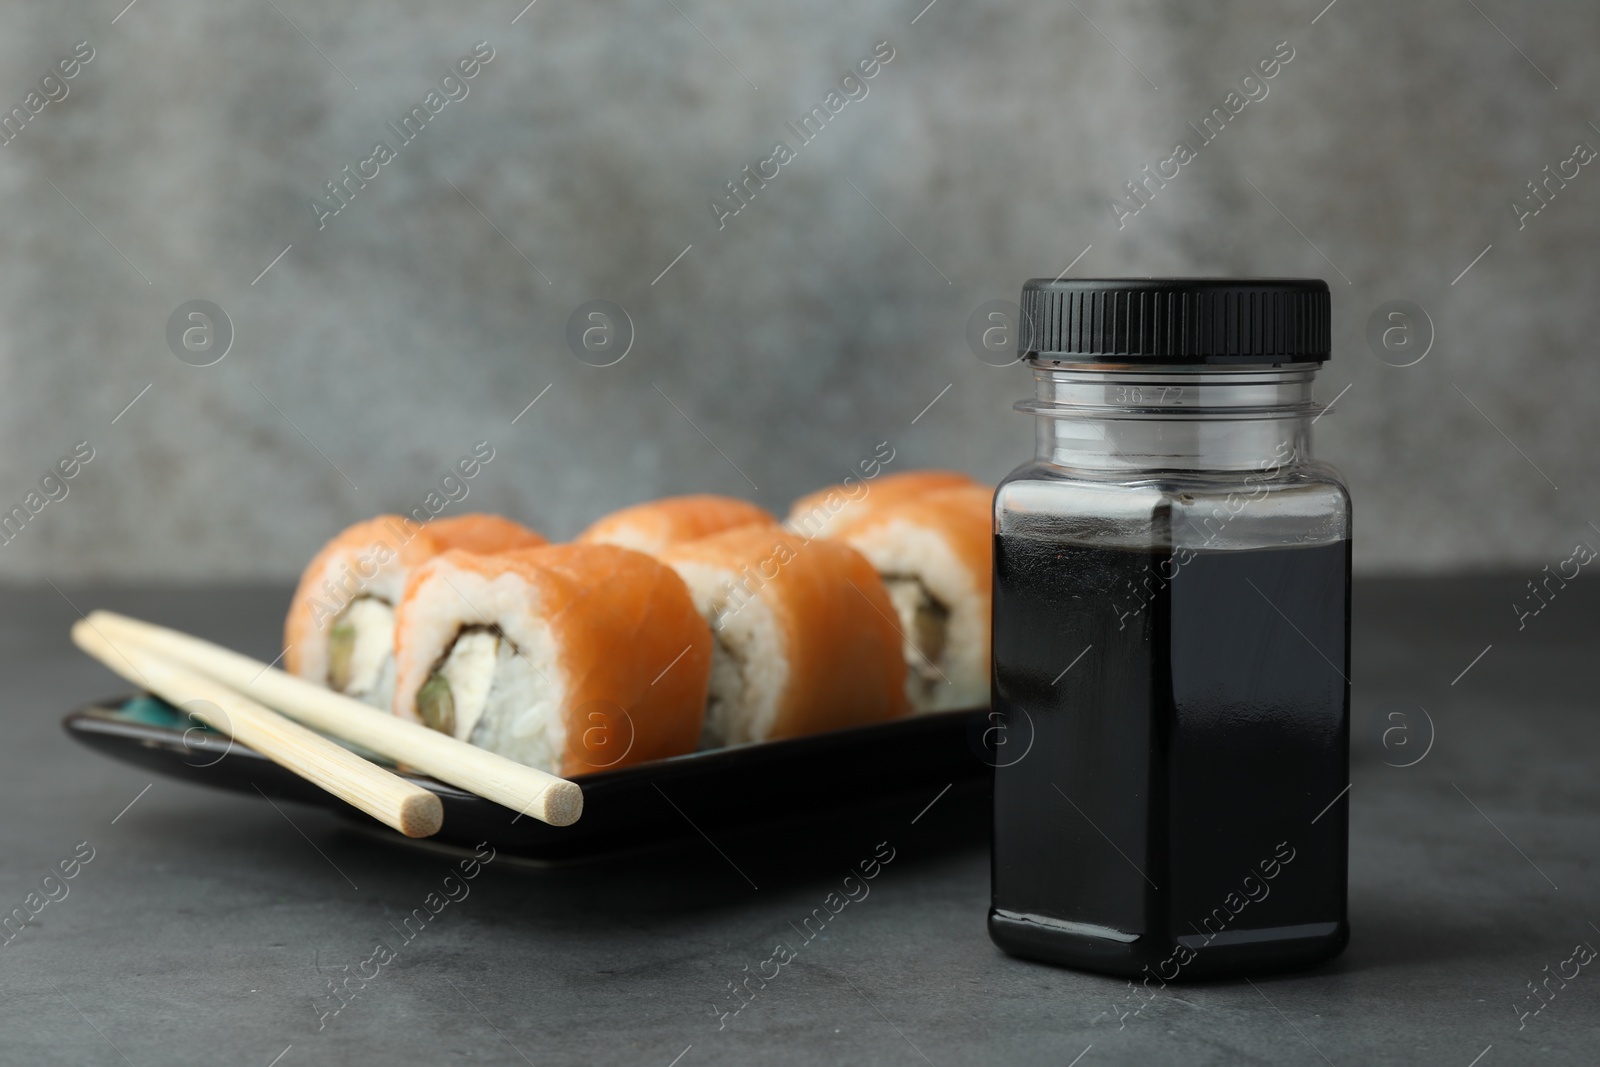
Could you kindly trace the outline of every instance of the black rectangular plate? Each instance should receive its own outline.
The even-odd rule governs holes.
[[[786,825],[846,821],[886,804],[924,804],[949,786],[947,801],[986,805],[993,773],[978,749],[987,710],[935,713],[843,731],[704,751],[580,777],[585,806],[582,818],[570,827],[553,827],[426,776],[398,769],[397,774],[441,796],[445,824],[429,842],[468,847],[487,841],[499,851],[554,864],[673,845],[699,837]],[[67,714],[62,725],[72,738],[106,755],[183,781],[324,808],[345,815],[403,841],[408,840],[253,750],[203,726],[157,698],[139,695],[105,701]],[[369,759],[392,768],[393,764],[364,752]]]

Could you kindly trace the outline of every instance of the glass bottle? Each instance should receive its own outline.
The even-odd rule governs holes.
[[[1034,371],[1035,397],[1016,406],[1036,416],[1036,456],[1002,481],[995,498],[993,708],[1007,736],[995,773],[991,937],[1008,953],[1163,984],[1171,980],[1257,973],[1320,963],[1346,944],[1350,499],[1339,474],[1311,456],[1312,382],[1330,347],[1328,287],[1316,280],[1032,280],[1024,286],[1018,349]]]

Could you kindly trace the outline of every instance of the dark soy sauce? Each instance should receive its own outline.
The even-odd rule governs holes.
[[[991,937],[1015,955],[1154,981],[1247,974],[1317,963],[1340,952],[1346,941],[1348,730],[1348,541],[1308,547],[1188,553],[1097,548],[1002,534],[995,542],[993,701],[1007,732],[995,777]]]

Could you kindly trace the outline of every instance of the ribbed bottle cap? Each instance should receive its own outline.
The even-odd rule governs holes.
[[[1218,279],[1192,278],[1040,280],[1027,280],[1021,293],[1018,358],[1062,362],[1185,364],[1272,364],[1325,361],[1331,356],[1330,295],[1326,282],[1316,279]]]

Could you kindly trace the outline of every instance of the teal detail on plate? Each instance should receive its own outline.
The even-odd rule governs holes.
[[[221,736],[220,732],[203,723],[197,718],[176,708],[157,697],[143,695],[130,700],[117,710],[117,717],[147,725],[180,731],[199,729]]]
[[[192,730],[199,730],[221,737],[226,735],[203,722],[197,717],[183,711],[156,697],[146,694],[131,699],[115,711],[116,718],[182,733]],[[353,742],[317,731],[313,731],[369,761],[387,768],[396,767],[395,762]]]

